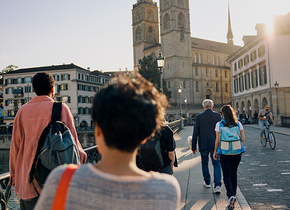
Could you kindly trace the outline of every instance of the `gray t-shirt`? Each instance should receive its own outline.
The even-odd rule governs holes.
[[[273,116],[271,111],[269,111],[269,113],[264,110],[266,109],[261,109],[259,112],[259,116],[263,117],[264,116],[266,115],[266,120],[269,120],[270,116]],[[267,115],[265,114],[268,113]]]
[[[103,172],[99,170],[91,164],[87,164],[79,167],[74,174],[72,178],[67,196],[66,207],[65,209],[73,210],[86,209],[127,209],[162,209],[166,210],[170,209],[174,210],[179,208],[180,198],[180,187],[175,177],[166,174],[162,174],[155,172],[150,172],[151,177],[123,176],[115,175]],[[52,171],[45,184],[43,190],[35,208],[38,210],[51,209],[58,184],[65,167],[61,166]]]

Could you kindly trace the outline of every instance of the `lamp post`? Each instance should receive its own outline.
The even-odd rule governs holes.
[[[162,57],[161,51],[159,54],[159,58],[158,56],[157,61],[158,67],[160,71],[160,92],[163,93],[163,85],[162,72],[163,74],[164,63],[165,57]]]
[[[182,115],[182,109],[181,104],[182,106],[182,100],[181,102],[182,98],[181,100],[182,88],[182,86],[180,85],[179,84],[178,91],[180,98],[180,119]]]
[[[279,83],[278,85],[277,80],[274,85],[276,90],[276,94],[277,104],[277,115],[281,114],[279,112],[278,98],[278,93]]]

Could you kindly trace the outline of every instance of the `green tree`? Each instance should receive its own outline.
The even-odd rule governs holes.
[[[19,67],[14,65],[10,65],[6,67],[1,71],[1,74],[12,71],[13,71],[17,69]]]
[[[6,67],[0,72],[0,84],[3,84],[3,76],[1,76],[5,73],[16,70],[16,69],[19,67],[14,65],[10,65]]]
[[[144,56],[143,59],[139,59],[139,63],[140,65],[139,69],[139,73],[146,79],[152,83],[159,91],[160,89],[160,72],[158,68],[156,58],[151,55],[147,55],[149,56]],[[163,92],[167,97],[168,101],[171,97],[171,91],[168,90],[166,84],[165,80],[163,78]]]

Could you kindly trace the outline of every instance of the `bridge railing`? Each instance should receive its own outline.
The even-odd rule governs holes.
[[[8,171],[7,173],[1,174],[0,175],[0,186],[1,184],[0,193],[0,202],[1,210],[6,210],[8,206],[8,203],[13,191],[11,186],[9,183],[10,174]],[[94,164],[98,162],[101,158],[100,154],[98,151],[97,146],[93,146],[85,149],[84,150],[87,154],[87,162]],[[184,121],[181,119],[168,123],[168,126],[172,129],[173,133],[176,133],[182,129],[183,129],[184,125]]]

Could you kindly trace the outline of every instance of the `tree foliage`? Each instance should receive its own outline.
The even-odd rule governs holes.
[[[10,65],[6,67],[1,71],[1,74],[16,70],[18,67],[19,66],[14,65]]]
[[[156,58],[151,55],[147,55],[149,56],[144,56],[143,59],[139,59],[139,63],[140,65],[139,69],[139,73],[146,79],[152,83],[159,91],[160,89],[160,71],[159,71],[157,63]],[[163,78],[163,93],[167,96],[168,100],[171,98],[171,91],[168,90],[166,84],[165,80]]]

